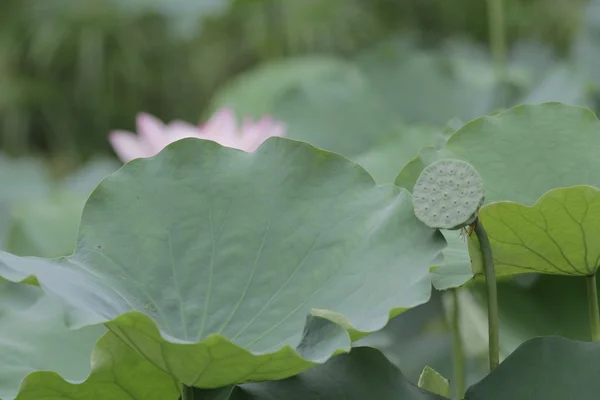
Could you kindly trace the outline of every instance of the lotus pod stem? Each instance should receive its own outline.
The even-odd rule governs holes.
[[[181,387],[181,395],[180,399],[183,400],[194,400],[195,395],[194,394],[194,389],[193,387],[182,384]]]
[[[460,312],[457,288],[450,290],[451,294],[452,303],[451,322],[453,343],[452,350],[453,367],[454,371],[455,397],[457,399],[463,399],[464,397],[466,384],[465,363],[465,357],[463,349],[462,336],[460,326]]]
[[[490,370],[495,369],[499,364],[499,317],[497,295],[497,287],[491,245],[483,225],[478,217],[478,211],[484,201],[483,181],[473,166],[466,162],[452,159],[445,159],[436,162],[425,168],[417,180],[413,192],[413,204],[416,216],[426,225],[432,228],[455,230],[471,225],[479,241],[483,262],[487,287],[488,315],[489,347],[489,358]]]
[[[594,274],[586,277],[588,298],[589,321],[590,325],[592,341],[600,341],[600,314],[598,302],[598,297],[596,279],[596,272]]]
[[[481,250],[483,257],[484,271],[487,289],[488,317],[489,351],[489,359],[490,371],[494,370],[499,364],[499,315],[497,295],[497,288],[492,251],[490,242],[482,223],[477,217],[474,223],[474,231],[479,241]]]

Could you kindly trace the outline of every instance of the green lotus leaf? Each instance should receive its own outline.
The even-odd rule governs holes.
[[[79,309],[69,317],[73,327],[102,323],[160,368],[190,386],[209,387],[292,376],[349,349],[350,341],[382,328],[390,318],[429,299],[431,286],[427,271],[445,243],[440,233],[421,224],[414,215],[409,193],[394,186],[377,186],[365,170],[341,156],[284,138],[270,138],[254,153],[246,153],[194,138],[174,142],[154,158],[134,160],[104,180],[92,194],[84,209],[77,247],[73,256],[57,259],[23,258],[0,252],[0,275],[11,278],[35,275],[43,289]]]
[[[519,106],[493,116],[485,116],[469,122],[452,135],[442,149],[426,148],[401,171],[395,183],[411,190],[419,175],[426,166],[442,158],[454,158],[466,161],[475,167],[483,179],[486,196],[484,205],[480,211],[481,219],[488,231],[491,221],[487,209],[495,203],[508,201],[530,206],[546,193],[554,189],[581,185],[600,186],[600,160],[593,151],[600,145],[600,123],[593,113],[585,108],[557,103]],[[539,260],[534,268],[528,264],[517,264],[526,268],[515,267],[514,263],[527,257],[523,246],[505,245],[500,249],[498,240],[492,244],[494,255],[502,265],[496,265],[496,271],[499,276],[525,272],[538,272],[577,274],[584,274],[585,265],[579,267],[579,273],[570,264],[567,270],[561,264],[579,262],[570,258],[566,261],[559,251],[582,251],[581,232],[577,227],[577,235],[569,239],[569,250],[559,249],[548,235],[541,239],[543,243],[536,243],[533,249],[539,253],[539,246],[544,247],[543,254],[558,254],[560,258],[551,262],[567,272],[561,272],[549,264]],[[476,238],[473,234],[469,240],[469,249],[473,262],[473,272],[481,273],[481,261]],[[533,232],[537,235],[541,230],[531,227],[529,231],[510,225],[504,226],[502,235],[507,237],[506,231],[520,231],[519,235],[530,244],[538,238],[528,234]],[[573,221],[563,210],[560,215]],[[509,243],[516,243],[514,234],[510,238]],[[440,268],[439,272],[453,273]],[[491,228],[497,232],[491,234],[497,236],[498,228]],[[594,259],[585,261],[593,264]],[[579,240],[579,244],[571,243]]]
[[[179,400],[180,392],[179,385],[172,377],[143,358],[111,332],[107,332],[98,342],[92,351],[91,360],[91,373],[85,380],[76,382],[68,382],[55,372],[41,371],[32,373],[25,378],[20,389],[18,400],[102,400],[106,399],[117,400]]]
[[[522,105],[492,116],[480,117],[466,124],[451,136],[442,150],[428,152],[427,157],[420,157],[421,168],[414,162],[406,166],[396,179],[396,185],[411,190],[423,168],[441,158],[454,158],[469,162],[483,178],[486,197],[485,204],[501,201],[512,201],[531,206],[545,193],[556,188],[580,185],[600,186],[600,160],[595,150],[600,144],[600,122],[592,112],[582,107],[555,103],[546,103],[537,105]]]
[[[596,399],[600,390],[600,381],[597,376],[600,365],[600,343],[594,342],[581,342],[555,337],[545,337],[529,340],[523,344],[484,379],[467,390],[465,400],[537,400]]]
[[[541,197],[536,204],[530,207],[512,202],[497,202],[484,207],[480,212],[480,219],[486,228],[492,245],[496,274],[500,276],[535,272],[549,274],[584,276],[594,274],[599,267],[600,259],[600,190],[590,186],[575,186],[551,190]],[[473,245],[473,271],[482,274],[482,256]]]
[[[59,380],[59,375],[72,381],[84,380],[90,372],[90,354],[95,343],[106,330],[103,326],[86,327],[79,330],[70,330],[65,323],[65,312],[60,301],[49,298],[39,287],[15,283],[0,279],[0,352],[2,359],[0,366],[0,400],[12,400],[17,396],[22,380],[30,378],[34,372],[44,370],[56,372],[51,373]]]
[[[256,383],[251,383],[235,387],[231,387],[215,390],[196,390],[200,399],[228,400],[271,400],[275,399],[298,400],[361,400],[369,398],[380,400],[441,400],[445,398],[417,387],[410,383],[393,364],[388,361],[382,353],[375,349],[367,347],[356,347],[348,354],[342,355],[295,377],[279,381]]]

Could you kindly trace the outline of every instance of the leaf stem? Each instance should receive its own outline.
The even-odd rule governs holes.
[[[507,55],[504,24],[503,0],[487,0],[488,19],[489,29],[489,35],[490,45],[497,77],[500,81],[504,81],[506,79],[507,71]]]
[[[475,222],[475,233],[479,241],[481,250],[483,257],[484,270],[487,287],[488,317],[489,345],[489,357],[490,371],[494,370],[499,364],[499,316],[497,294],[497,289],[491,245],[489,239],[481,221],[477,218]]]
[[[453,343],[452,354],[454,370],[455,392],[456,399],[462,399],[464,396],[466,384],[465,365],[462,340],[460,326],[460,315],[457,289],[451,289],[452,301],[452,312],[451,316],[452,326]]]
[[[586,277],[588,298],[589,320],[591,332],[592,341],[600,341],[600,313],[599,309],[597,288],[596,281],[596,272],[594,274]]]
[[[188,386],[182,383],[181,388],[181,395],[180,399],[183,400],[194,400],[194,388],[190,386]]]

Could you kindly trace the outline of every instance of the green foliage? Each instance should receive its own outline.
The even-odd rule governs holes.
[[[4,340],[0,341],[0,350],[3,355],[3,362],[0,368],[0,399],[10,400],[15,398],[20,389],[21,380],[31,373],[38,371],[53,371],[55,372],[38,373],[36,377],[31,377],[31,385],[36,386],[36,378],[43,380],[48,379],[42,386],[59,374],[64,379],[75,381],[84,380],[90,372],[89,355],[94,344],[106,330],[101,326],[93,326],[70,332],[64,321],[64,311],[60,302],[46,296],[39,287],[9,282],[0,278],[0,335]]]
[[[439,233],[422,225],[413,214],[409,193],[389,185],[378,187],[361,167],[343,158],[288,139],[271,138],[253,155],[192,138],[175,143],[153,159],[133,161],[103,181],[88,200],[80,229],[77,249],[72,257],[55,260],[21,259],[3,252],[0,267],[2,274],[17,281],[34,274],[44,289],[79,309],[69,319],[74,326],[102,323],[151,361],[188,385],[214,387],[251,380],[279,379],[294,375],[340,352],[349,351],[349,342],[384,326],[389,317],[428,300],[430,292],[427,270],[444,243]],[[156,187],[171,185],[162,196],[156,197]],[[386,277],[389,287],[383,288],[379,277]],[[171,359],[186,359],[183,363],[169,363]]]
[[[480,382],[468,389],[464,400],[477,400],[524,399],[530,398],[537,399],[560,400],[569,398],[588,399],[594,399],[600,390],[600,384],[596,378],[599,360],[600,344],[571,341],[566,339],[551,337],[533,339],[523,344],[495,370]]]
[[[221,399],[441,399],[464,386],[443,378],[466,375],[466,400],[596,398],[597,343],[585,343],[598,320],[594,282],[599,257],[597,222],[599,122],[591,110],[598,110],[597,2],[593,2],[570,50],[579,6],[550,0],[504,0],[509,50],[505,76],[496,76],[489,52],[474,40],[452,36],[432,46],[432,39],[462,30],[481,40],[487,36],[486,10],[480,1],[441,2],[247,0],[196,2],[99,2],[7,0],[0,14],[0,145],[11,153],[46,152],[52,162],[0,157],[0,247],[0,344],[0,399],[17,399]],[[193,138],[177,142],[150,159],[132,161],[116,172],[120,164],[100,159],[73,173],[72,166],[107,148],[106,134],[114,128],[130,128],[137,111],[148,111],[164,119],[180,118],[193,122],[224,106],[233,108],[239,119],[270,115],[287,125],[286,138],[271,138],[252,154]],[[428,228],[420,220],[418,179],[444,158],[472,164],[483,180],[487,199],[476,215],[484,193],[480,185],[467,219],[443,226],[451,229],[478,216],[488,232],[498,277],[501,367],[487,374],[488,338],[486,289],[481,283],[482,262],[477,237]],[[560,46],[563,59],[544,43],[522,40],[549,36]]]
[[[350,354],[336,357],[326,364],[314,368],[295,377],[280,381],[275,381],[260,383],[252,383],[236,387],[220,389],[217,393],[199,390],[200,398],[212,398],[221,400],[267,400],[272,399],[309,400],[334,400],[342,398],[350,400],[358,400],[371,397],[383,400],[391,400],[400,398],[410,400],[440,400],[445,398],[420,389],[409,382],[402,375],[381,353],[374,349],[366,347],[355,347]]]
[[[527,207],[517,203],[507,202],[498,202],[489,205],[482,210],[480,217],[485,225],[493,247],[497,275],[505,275],[534,272],[566,275],[585,276],[594,274],[599,266],[600,250],[597,244],[600,238],[600,219],[599,198],[600,190],[590,186],[575,186],[567,188],[555,189],[544,194],[533,207]],[[479,258],[474,258],[473,269],[479,271]]]
[[[596,172],[599,168],[599,162],[593,150],[600,142],[600,125],[595,115],[585,108],[555,103],[546,103],[537,105],[521,105],[496,115],[480,117],[466,124],[451,136],[442,149],[427,151],[426,155],[413,159],[400,173],[396,181],[397,185],[412,190],[423,166],[442,158],[457,158],[468,162],[474,166],[483,179],[487,204],[498,201],[513,201],[532,206],[545,192],[556,188],[583,184],[598,185],[599,176]]]

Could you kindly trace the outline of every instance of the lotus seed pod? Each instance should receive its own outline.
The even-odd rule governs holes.
[[[474,222],[478,210],[484,201],[483,181],[473,166],[464,161],[447,159],[438,161],[424,169],[416,182],[413,192],[413,202],[415,215],[428,226],[433,228],[455,230],[466,226]]]

